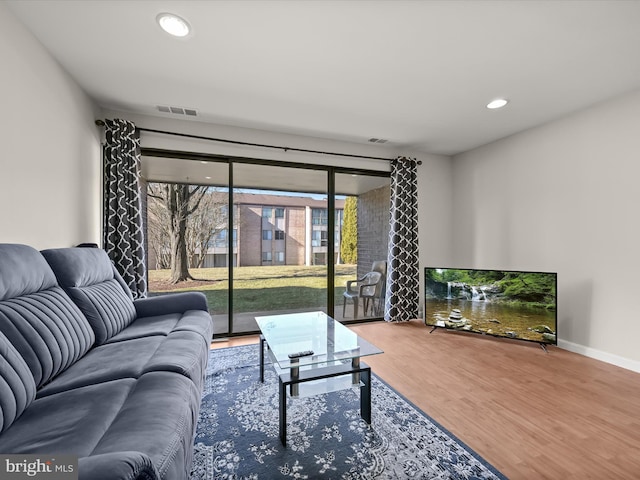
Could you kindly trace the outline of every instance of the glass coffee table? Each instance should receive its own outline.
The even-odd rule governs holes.
[[[380,349],[363,339],[343,325],[322,312],[304,312],[300,313],[255,317],[261,333],[260,340],[260,381],[264,383],[264,373],[265,355],[269,356],[279,377],[279,434],[282,444],[286,446],[286,427],[287,392],[293,399],[349,388],[360,388],[360,415],[367,423],[371,424],[371,370],[369,366],[360,361],[361,357],[383,353]]]

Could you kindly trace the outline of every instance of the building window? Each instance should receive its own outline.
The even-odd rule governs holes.
[[[284,263],[285,259],[285,253],[283,252],[276,252],[276,261],[280,263]]]
[[[272,260],[272,253],[268,251],[266,252],[262,252],[262,261],[265,262],[271,262]]]
[[[224,229],[214,234],[212,241],[210,241],[208,247],[221,247],[223,248],[228,246],[227,241],[227,229]]]
[[[224,248],[228,247],[228,229],[221,229],[213,235],[212,239],[209,242],[207,246],[209,248]],[[237,229],[233,229],[233,247],[237,247]]]
[[[325,230],[323,230],[319,233],[321,233],[321,246],[325,247],[328,246],[328,232]]]
[[[281,230],[276,230],[275,233],[275,240],[284,240],[285,238],[285,232]]]
[[[312,247],[326,247],[328,244],[328,232],[325,230],[312,230]]]
[[[275,217],[278,218],[284,218],[284,213],[285,209],[283,208],[276,208],[275,211]]]
[[[327,209],[312,209],[312,224],[315,225],[327,225],[328,223],[328,213]]]
[[[265,240],[272,240],[272,230],[263,230],[262,233],[262,239]]]
[[[271,218],[272,216],[272,210],[274,210],[270,207],[263,207],[262,210],[262,217],[265,218]]]

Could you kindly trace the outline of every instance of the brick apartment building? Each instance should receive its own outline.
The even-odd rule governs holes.
[[[327,260],[328,246],[328,220],[327,201],[310,197],[267,194],[233,193],[234,209],[233,252],[231,257],[233,266],[293,265],[325,265]],[[227,267],[230,256],[228,254],[228,231],[224,229],[216,234],[210,243],[203,267]],[[340,263],[339,252],[340,238],[343,215],[344,200],[336,199],[335,256],[336,262]]]

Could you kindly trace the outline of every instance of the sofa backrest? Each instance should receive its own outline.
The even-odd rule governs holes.
[[[128,326],[136,317],[136,312],[131,293],[104,250],[96,248],[63,248],[45,250],[41,252],[44,257],[51,267],[59,283],[78,306],[88,320],[95,334],[97,344],[102,344]]]
[[[6,430],[22,413],[35,398],[36,391],[36,387],[34,379],[26,363],[4,335],[0,331],[0,432]]]
[[[8,244],[0,244],[0,331],[26,363],[38,388],[66,369],[86,353],[95,344],[95,336],[87,320],[75,304],[57,283],[53,272],[41,254],[36,250],[26,245]],[[7,355],[11,355],[10,351],[6,349]]]

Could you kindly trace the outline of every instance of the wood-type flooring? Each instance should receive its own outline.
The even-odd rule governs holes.
[[[376,374],[465,443],[510,479],[560,479],[564,480],[605,479],[640,479],[640,374],[552,346],[545,352],[538,344],[441,330],[432,332],[419,320],[404,323],[376,322],[349,326],[359,335],[384,350],[384,354],[364,358]],[[258,336],[247,336],[212,343],[212,348],[258,343]]]

